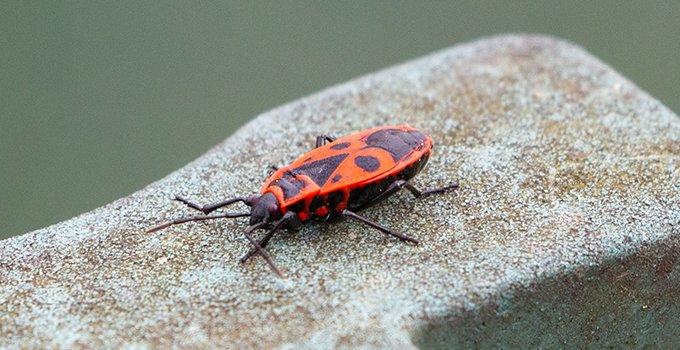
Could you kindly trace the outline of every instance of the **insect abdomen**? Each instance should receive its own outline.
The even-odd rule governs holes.
[[[315,195],[309,202],[301,201],[289,206],[288,210],[298,213],[303,221],[313,217],[320,218],[325,218],[331,215],[340,213],[344,208],[356,208],[370,201],[385,191],[393,183],[398,180],[409,180],[421,171],[430,156],[428,152],[419,159],[399,172],[383,178],[371,183],[355,188],[350,191],[347,197],[343,191],[336,191],[323,195]]]
[[[399,172],[393,174],[373,183],[353,189],[350,193],[349,200],[347,204],[347,208],[356,208],[363,205],[376,197],[386,190],[393,183],[398,180],[409,180],[421,171],[429,158],[429,153],[426,153],[419,159]]]

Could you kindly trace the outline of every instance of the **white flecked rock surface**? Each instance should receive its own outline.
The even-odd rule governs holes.
[[[180,170],[130,196],[57,225],[2,241],[0,248],[0,347],[78,347],[187,348],[208,347],[327,348],[339,347],[392,348],[434,347],[416,334],[434,319],[465,317],[520,292],[540,291],[543,281],[602,265],[651,247],[673,252],[680,232],[680,121],[671,111],[577,46],[550,37],[517,35],[491,38],[461,45],[346,83],[262,114],[205,155]],[[430,133],[436,145],[428,166],[413,182],[424,189],[458,179],[462,187],[454,194],[416,200],[404,192],[363,213],[368,217],[421,240],[420,246],[408,245],[352,222],[310,224],[298,232],[277,235],[268,249],[288,278],[278,279],[259,257],[243,265],[237,259],[250,248],[241,233],[246,226],[246,219],[187,224],[148,234],[143,230],[163,221],[193,213],[170,199],[177,193],[203,203],[257,191],[269,164],[283,164],[309,149],[318,133],[344,134],[375,125],[407,123]],[[677,258],[662,266],[667,280],[678,278]]]

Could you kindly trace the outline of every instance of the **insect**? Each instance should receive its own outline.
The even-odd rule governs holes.
[[[287,166],[277,168],[272,166],[272,172],[263,184],[258,195],[237,197],[209,205],[199,205],[180,196],[174,198],[189,207],[203,212],[205,216],[180,218],[152,228],[146,232],[153,232],[170,226],[187,222],[226,218],[249,217],[249,226],[243,233],[253,248],[240,259],[242,263],[257,253],[263,257],[274,272],[283,276],[265,248],[275,233],[283,229],[297,230],[305,223],[314,219],[329,220],[344,217],[366,225],[406,242],[419,243],[418,239],[393,231],[356,213],[389,197],[404,187],[416,197],[420,197],[457,188],[459,183],[454,182],[444,187],[421,191],[408,182],[424,167],[431,153],[433,142],[429,136],[407,125],[371,128],[338,138],[322,134],[316,138],[316,147]],[[250,207],[250,212],[209,215],[215,210],[240,202]],[[267,228],[266,234],[258,241],[251,235],[255,230]]]

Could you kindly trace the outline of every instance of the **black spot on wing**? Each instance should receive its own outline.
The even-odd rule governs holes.
[[[364,170],[368,172],[372,172],[376,170],[380,167],[380,163],[379,159],[373,156],[358,156],[354,159],[354,163],[359,167]]]
[[[333,183],[337,183],[338,181],[342,179],[342,175],[338,174],[337,174],[331,178],[331,182]]]
[[[335,150],[339,150],[347,148],[351,145],[349,142],[343,142],[341,143],[335,144],[330,147],[331,149]]]
[[[303,181],[296,179],[291,173],[286,173],[282,178],[275,180],[272,184],[279,187],[283,190],[284,200],[295,196],[299,193],[301,189],[305,187],[305,183]]]
[[[345,153],[329,157],[304,164],[292,170],[295,174],[302,174],[310,177],[320,188],[324,185],[332,173],[336,170],[339,164],[349,155]]]
[[[413,151],[421,146],[426,139],[425,135],[418,131],[406,131],[398,129],[385,129],[374,132],[366,138],[366,144],[370,147],[375,147],[380,148],[390,153],[395,162],[400,160]]]

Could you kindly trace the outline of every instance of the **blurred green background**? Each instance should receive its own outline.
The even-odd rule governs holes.
[[[226,3],[168,2],[4,2],[0,17],[0,97],[0,239],[55,223],[104,204],[132,192],[178,168],[230,135],[236,128],[263,111],[332,85],[439,49],[484,36],[507,32],[539,32],[567,38],[589,50],[676,111],[680,111],[680,1],[663,3],[606,1],[584,2],[546,1],[476,1],[449,3],[400,2],[339,3],[289,2]]]

